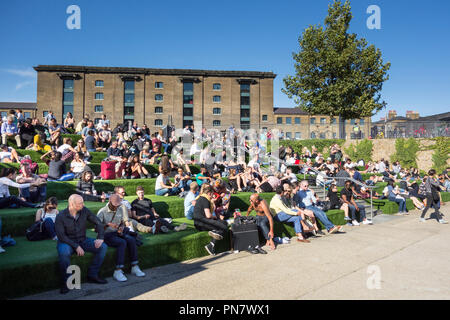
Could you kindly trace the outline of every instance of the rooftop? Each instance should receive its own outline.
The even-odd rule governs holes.
[[[37,109],[37,103],[33,102],[0,102],[0,109],[12,109],[35,110]]]

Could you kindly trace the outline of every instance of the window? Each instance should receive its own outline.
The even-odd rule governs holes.
[[[290,124],[288,125],[292,124],[292,118],[290,117],[286,117],[286,124]]]
[[[154,123],[156,127],[157,126],[163,126],[163,120],[161,119],[155,119]]]
[[[104,81],[102,80],[96,80],[95,83],[95,87],[99,87],[103,88],[104,86]]]
[[[365,124],[365,120],[364,119],[360,119],[360,125],[364,125]]]
[[[311,139],[315,139],[316,137],[316,133],[315,132],[311,132]]]
[[[326,138],[326,134],[324,133],[320,133],[319,137],[321,138],[319,139],[325,139]]]
[[[64,121],[65,117],[66,117],[68,112],[72,113],[73,115],[74,103],[74,80],[72,79],[66,79],[68,80],[63,80],[63,91],[62,112],[62,120]]]
[[[220,103],[221,101],[221,96],[213,96],[213,102],[216,103]]]
[[[283,124],[283,118],[281,117],[277,117],[277,124]]]
[[[292,137],[292,133],[290,132],[286,132],[286,139],[291,139]]]
[[[24,115],[25,119],[30,118],[31,118],[31,112],[24,112]]]
[[[214,127],[221,126],[221,121],[219,120],[215,120],[214,119],[213,124]]]
[[[194,87],[193,82],[183,82],[183,127],[189,126],[193,125],[193,110],[194,112],[193,97],[194,97],[193,92]]]
[[[134,119],[135,87],[135,81],[133,80],[125,80],[124,83],[124,122],[129,121],[133,121]]]
[[[295,120],[295,124],[301,124],[301,121],[299,117],[296,117]]]
[[[295,132],[295,138],[296,140],[300,140],[301,138],[301,132]]]
[[[155,97],[155,101],[163,101],[163,95],[161,94],[156,94]]]
[[[101,118],[95,118],[94,121],[95,126],[96,125],[100,122]]]
[[[336,118],[332,118],[330,122],[332,123],[330,124],[336,124],[337,123],[337,119]]]
[[[221,90],[221,84],[219,83],[214,83],[213,86],[213,90]]]
[[[74,80],[63,80],[63,83],[64,89],[74,89]]]
[[[241,83],[240,86],[240,106],[241,112],[240,125],[241,129],[249,129],[250,127],[250,83],[246,82],[247,83]]]
[[[155,114],[162,114],[163,112],[163,107],[158,106],[160,107],[155,107]]]
[[[158,89],[163,89],[164,87],[164,83],[162,82],[155,82],[155,88]]]
[[[94,108],[95,113],[102,113],[103,111],[103,105],[96,105]]]
[[[320,118],[320,124],[326,124],[326,118]]]
[[[213,108],[213,115],[221,115],[221,108]]]
[[[310,124],[315,124],[316,118],[311,118],[310,120]]]
[[[104,98],[104,94],[102,93],[95,93],[95,100],[103,100]]]
[[[262,121],[268,121],[268,116],[266,115],[262,115]]]

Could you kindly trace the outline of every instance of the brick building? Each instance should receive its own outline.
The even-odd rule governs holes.
[[[129,120],[136,121],[138,125],[147,124],[150,129],[154,131],[166,125],[170,122],[177,128],[200,123],[207,128],[217,128],[223,130],[232,125],[236,127],[260,129],[273,122],[273,81],[276,76],[273,72],[196,70],[135,68],[40,65],[34,68],[37,72],[37,117],[43,117],[51,109],[58,121],[62,123],[64,114],[71,111],[77,123],[86,114],[92,119],[99,119],[104,112],[111,121],[112,127]]]

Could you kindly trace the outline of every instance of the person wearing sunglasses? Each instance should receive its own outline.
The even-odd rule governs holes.
[[[56,217],[60,211],[57,210],[58,204],[56,197],[50,197],[45,203],[44,207],[38,210],[36,213],[35,222],[42,221],[42,231],[39,240],[43,240],[47,239],[58,240],[56,233],[55,227],[55,223]]]

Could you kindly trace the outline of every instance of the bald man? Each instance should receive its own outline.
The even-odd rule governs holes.
[[[275,249],[275,245],[273,241],[274,236],[273,227],[273,219],[268,206],[265,200],[261,199],[259,195],[255,193],[250,196],[250,202],[251,204],[247,211],[247,217],[254,209],[257,214],[256,219],[258,227],[266,240],[266,245],[270,247],[273,251]],[[261,249],[258,247],[255,248],[262,253],[266,253]]]
[[[66,270],[70,265],[70,259],[73,253],[83,257],[86,251],[93,253],[94,257],[92,262],[88,270],[88,282],[102,284],[108,283],[107,281],[99,277],[98,273],[103,262],[107,250],[107,246],[104,242],[104,226],[98,218],[88,209],[84,205],[83,197],[75,194],[70,196],[68,200],[69,206],[58,214],[55,221],[55,228],[58,239],[57,248],[59,259],[59,263],[61,275],[61,293],[65,294],[70,291],[67,286],[67,280],[69,275]],[[97,239],[86,238],[86,225],[88,221],[94,224],[98,234]]]

